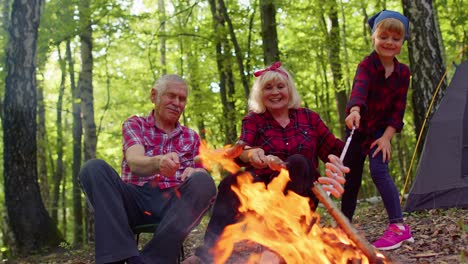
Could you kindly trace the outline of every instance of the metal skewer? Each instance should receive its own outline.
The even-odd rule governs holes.
[[[342,163],[345,157],[351,141],[356,127],[353,125],[351,132],[349,136],[346,141],[345,145],[341,154],[339,158]],[[330,196],[330,192],[328,191],[327,190],[327,195]],[[336,176],[336,173],[333,174]],[[330,185],[331,187],[333,186],[331,185]]]
[[[340,156],[340,160],[343,162],[344,159],[348,149],[353,136],[355,130],[355,126],[353,125],[350,135],[347,139],[343,150]]]

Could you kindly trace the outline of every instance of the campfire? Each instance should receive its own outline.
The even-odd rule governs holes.
[[[249,173],[242,173],[238,179],[238,186],[234,186],[233,190],[239,198],[241,203],[239,210],[243,216],[240,222],[226,227],[214,249],[215,263],[225,263],[230,257],[237,243],[251,241],[270,249],[286,263],[367,263],[384,262],[383,256],[370,249],[359,239],[350,239],[347,234],[351,232],[345,223],[345,229],[320,226],[320,215],[310,210],[309,198],[300,196],[293,192],[283,193],[284,188],[289,180],[289,172],[283,169],[277,177],[267,187],[262,183],[254,183],[252,177]],[[212,169],[216,166],[220,166],[233,174],[241,169],[232,159],[226,158],[224,154],[228,147],[221,150],[212,150],[203,142],[200,152],[201,161],[207,169]],[[248,263],[261,263],[261,253],[250,255]],[[323,201],[318,194],[319,201]]]

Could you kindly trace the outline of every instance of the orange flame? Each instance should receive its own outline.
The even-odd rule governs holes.
[[[209,147],[205,141],[202,141],[201,143],[199,156],[203,165],[206,169],[211,170],[221,167],[225,169],[231,173],[234,173],[240,170],[240,168],[233,159],[226,158],[226,154],[227,150],[232,146],[227,145],[221,149],[213,149]]]
[[[289,179],[289,172],[283,169],[280,174],[271,181],[267,187],[261,182],[254,183],[252,176],[248,173],[241,174],[238,179],[238,186],[231,187],[239,198],[241,204],[239,210],[243,216],[240,222],[226,227],[218,241],[213,251],[216,263],[225,263],[231,255],[236,243],[246,240],[252,241],[267,247],[283,258],[286,263],[348,263],[354,260],[360,260],[361,264],[369,263],[368,259],[354,244],[341,229],[328,228],[319,226],[320,215],[310,210],[309,199],[298,195],[294,192],[282,193]],[[200,153],[203,163],[207,168],[211,168],[216,161],[232,173],[238,171],[239,167],[231,160],[220,154],[227,149],[220,151],[209,150],[205,143]],[[260,256],[256,255],[249,258],[248,263],[259,263]]]

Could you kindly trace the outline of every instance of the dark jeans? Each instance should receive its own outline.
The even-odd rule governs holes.
[[[237,185],[237,178],[241,173],[227,175],[221,182],[218,187],[218,194],[213,209],[212,215],[205,234],[204,240],[204,244],[196,250],[196,255],[206,263],[213,263],[213,255],[209,252],[214,246],[226,226],[236,223],[240,217],[237,209],[241,204],[236,194],[232,190],[230,186]],[[313,184],[319,176],[317,171],[309,160],[302,155],[296,154],[289,157],[286,161],[291,181],[287,185],[285,191],[289,190],[303,196],[311,198],[311,206],[314,210],[318,201],[311,190]],[[267,185],[271,181],[272,177],[261,177],[254,175],[254,182],[263,182]],[[277,172],[273,177],[278,176]]]
[[[361,186],[363,168],[366,157],[361,146],[365,139],[361,134],[357,133],[353,137],[344,160],[344,164],[350,168],[350,172],[346,176],[346,182],[344,187],[345,191],[342,197],[342,212],[351,222],[357,205],[358,194]],[[388,215],[389,221],[391,223],[396,223],[403,222],[403,218],[398,191],[391,176],[390,178],[388,162],[382,162],[382,152],[380,152],[372,159],[372,155],[375,151],[377,147],[375,147],[368,153],[369,163],[369,167],[372,179],[381,196]]]
[[[146,263],[176,263],[180,248],[184,240],[194,226],[198,224],[202,217],[211,205],[216,195],[216,187],[213,180],[209,174],[201,172],[194,173],[181,185],[175,188],[161,189],[148,183],[142,186],[124,183],[119,176],[117,172],[104,161],[96,159],[87,161],[81,169],[79,177],[84,193],[94,209],[95,229],[95,263],[106,263],[118,261],[134,256],[141,255]],[[155,223],[159,224],[153,237],[139,253],[131,227],[138,225]]]

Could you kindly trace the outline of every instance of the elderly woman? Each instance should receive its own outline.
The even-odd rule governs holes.
[[[279,61],[269,67],[254,74],[257,78],[253,86],[249,100],[249,113],[243,118],[240,140],[245,147],[237,160],[253,177],[255,182],[264,182],[267,186],[279,173],[280,169],[284,167],[289,171],[290,179],[285,191],[292,191],[302,196],[310,198],[310,205],[313,211],[318,201],[311,190],[315,180],[325,184],[324,188],[332,193],[335,197],[339,197],[343,191],[344,175],[349,169],[343,166],[338,156],[342,150],[344,143],[333,135],[321,119],[318,114],[308,109],[301,107],[301,100],[291,76],[286,69],[282,67]],[[218,193],[211,219],[208,225],[204,240],[204,245],[198,248],[195,255],[187,259],[184,263],[213,263],[213,257],[210,250],[215,244],[226,226],[235,223],[241,216],[237,210],[240,204],[238,197],[230,187],[237,184],[237,173],[226,177],[222,180],[218,188]],[[325,163],[327,177],[320,177],[318,170],[318,157]]]

